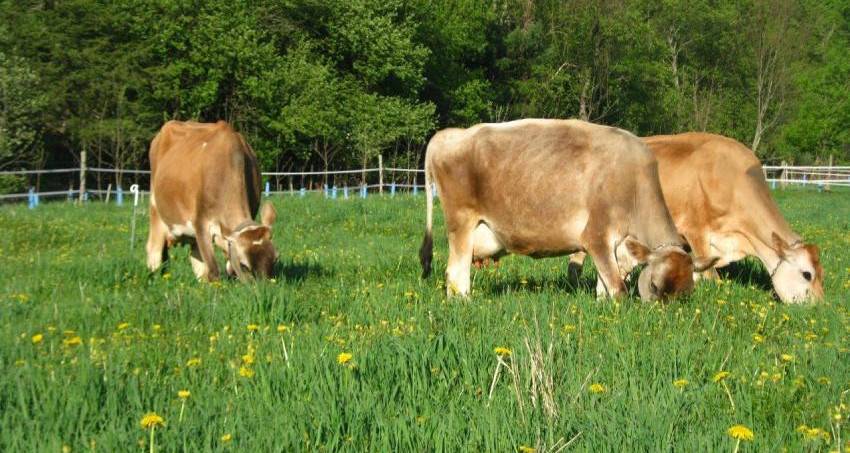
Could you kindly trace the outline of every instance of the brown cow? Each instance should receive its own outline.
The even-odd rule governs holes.
[[[216,281],[220,274],[213,247],[214,243],[227,254],[227,272],[245,278],[248,270],[255,275],[266,277],[271,275],[278,256],[271,241],[271,226],[277,216],[270,202],[263,205],[262,224],[254,222],[260,203],[260,176],[255,154],[242,136],[223,121],[213,124],[189,122],[168,121],[152,141],[150,148],[151,177],[150,228],[147,246],[148,267],[155,271],[168,256],[168,247],[175,242],[186,242],[192,245],[191,263],[197,277]]]
[[[513,253],[537,257],[559,256],[587,250],[599,271],[597,294],[615,297],[625,294],[624,276],[638,263],[648,263],[639,278],[639,291],[643,299],[663,298],[693,290],[693,271],[702,271],[714,262],[710,259],[695,263],[683,249],[683,243],[666,208],[659,185],[655,159],[639,139],[626,131],[576,120],[522,120],[500,124],[482,124],[466,129],[449,129],[438,132],[429,142],[425,162],[426,185],[436,182],[448,230],[449,252],[446,280],[448,294],[468,295],[470,288],[471,261]],[[427,190],[426,232],[420,253],[424,278],[430,273],[433,246],[432,233],[433,202],[431,190]]]
[[[823,274],[817,246],[803,243],[800,236],[791,229],[772,198],[759,160],[749,148],[731,138],[705,133],[686,133],[675,135],[647,137],[643,139],[658,160],[661,185],[666,202],[678,230],[687,240],[696,256],[719,256],[718,268],[748,256],[757,256],[769,273],[775,290],[782,301],[792,303],[821,299],[823,295]],[[717,276],[712,268],[710,276]]]

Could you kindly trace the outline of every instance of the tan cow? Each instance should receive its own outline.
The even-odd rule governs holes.
[[[429,142],[425,162],[426,184],[436,183],[440,196],[448,234],[449,252],[446,280],[448,294],[468,295],[470,288],[470,268],[472,261],[512,253],[541,257],[559,256],[581,251],[589,252],[599,272],[597,294],[618,297],[625,294],[624,276],[638,263],[648,263],[639,278],[639,291],[643,299],[663,298],[693,290],[693,271],[702,271],[714,262],[710,258],[695,264],[683,248],[683,243],[666,208],[659,185],[655,159],[639,139],[626,131],[576,120],[522,120],[500,124],[482,124],[466,129],[448,129],[438,132]],[[433,203],[431,190],[427,190],[426,230],[420,254],[424,278],[430,273],[433,247],[432,232]]]
[[[683,133],[685,134],[648,137],[643,139],[658,160],[661,185],[666,202],[678,230],[687,240],[696,256],[719,256],[718,268],[748,256],[757,256],[769,273],[775,290],[782,301],[792,303],[821,299],[823,295],[823,274],[817,246],[803,243],[801,237],[792,230],[772,198],[759,160],[750,149],[735,140],[717,135],[702,133]]]
[[[260,204],[260,176],[255,154],[242,136],[223,121],[213,124],[189,122],[168,121],[152,141],[150,148],[151,178],[150,229],[147,246],[147,261],[149,269],[156,270],[168,256],[168,247],[175,242],[186,242],[192,244],[191,261],[195,276],[212,280],[219,279],[220,272],[214,253],[213,244],[224,250],[227,257],[227,272],[243,279],[250,274],[266,277],[271,275],[278,256],[271,241],[271,228],[276,216],[274,209],[268,202],[263,207],[261,224],[253,221]]]

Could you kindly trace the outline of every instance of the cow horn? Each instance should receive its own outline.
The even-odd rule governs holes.
[[[231,267],[236,275],[239,279],[244,281],[247,278],[241,267],[241,264],[238,258],[236,250],[233,246],[233,241],[228,239],[228,259]]]

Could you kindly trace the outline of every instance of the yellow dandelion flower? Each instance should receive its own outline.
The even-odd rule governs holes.
[[[242,360],[243,364],[248,365],[252,365],[255,361],[255,357],[251,354],[246,354],[242,356]]]
[[[284,324],[279,324],[277,327],[277,332],[282,333],[286,332],[288,329],[288,327]]]
[[[819,383],[820,383],[824,385],[828,385],[832,382],[831,381],[828,377],[824,376],[822,376],[817,379]]]
[[[63,345],[67,347],[76,346],[82,344],[82,340],[81,337],[77,336],[72,336],[63,340]]]
[[[804,424],[798,426],[796,430],[799,433],[803,435],[806,440],[813,440],[822,439],[828,442],[832,439],[830,433],[820,428],[812,427],[811,428]]]
[[[192,367],[196,367],[200,365],[201,363],[201,359],[199,358],[192,358],[187,361],[186,366],[191,368]]]
[[[248,367],[244,366],[241,366],[239,370],[239,375],[242,377],[248,378],[252,378],[255,374],[254,370]]]
[[[161,427],[165,425],[165,420],[160,416],[154,412],[149,412],[143,416],[140,422],[140,426],[144,429],[148,429],[153,428],[158,426]]]
[[[343,365],[347,363],[352,360],[353,356],[351,353],[347,353],[343,352],[344,353],[340,353],[337,357],[337,360],[338,364]]]
[[[152,327],[152,328],[154,331],[158,331],[161,330],[161,325],[159,324],[154,324]]]
[[[259,330],[259,325],[255,324],[248,324],[247,326],[247,330],[250,332],[255,332]]]
[[[686,379],[678,379],[674,381],[673,380],[673,384],[676,388],[681,389],[685,388],[688,384],[690,382]]]
[[[765,339],[765,337],[764,336],[757,333],[754,333],[752,336],[753,342],[757,344],[763,343]]]
[[[727,434],[733,438],[739,440],[748,441],[752,441],[754,438],[754,432],[747,427],[743,425],[733,425],[727,430]]]
[[[787,362],[793,362],[795,359],[794,355],[788,354],[781,354],[780,357],[782,361]]]
[[[184,400],[189,398],[191,395],[190,391],[188,390],[181,390],[179,391],[178,392],[178,396],[179,398]]]
[[[535,448],[523,445],[522,445],[518,447],[518,451],[521,453],[536,453],[536,449]]]
[[[127,322],[123,322],[117,325],[117,330],[124,330],[126,329],[131,325]]]
[[[599,394],[607,392],[607,389],[603,384],[599,383],[593,383],[589,388],[590,392],[594,393],[595,394]]]
[[[229,433],[227,433],[223,435],[220,437],[221,442],[227,443],[231,441],[232,439],[232,435]]]
[[[567,334],[575,332],[576,328],[576,326],[571,324],[565,324],[563,328],[564,333],[568,333]]]
[[[494,350],[495,354],[496,354],[502,357],[507,357],[511,356],[512,352],[509,348],[503,347],[496,347]]]
[[[31,337],[32,344],[38,344],[42,342],[43,340],[43,335],[41,334],[36,334]]]
[[[731,375],[731,373],[727,371],[720,371],[713,376],[712,380],[714,383],[718,383],[722,381]]]

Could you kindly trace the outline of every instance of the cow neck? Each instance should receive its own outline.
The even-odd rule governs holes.
[[[780,212],[774,201],[769,197],[758,203],[750,203],[746,210],[749,221],[740,226],[745,230],[744,234],[749,240],[757,256],[765,266],[768,271],[772,273],[781,261],[779,251],[774,248],[772,236],[774,232],[790,246],[801,243],[801,237],[795,233]]]
[[[635,207],[632,217],[630,230],[634,236],[651,250],[657,250],[667,246],[683,247],[683,243],[665,203],[659,187],[655,191],[651,185],[635,192]]]

